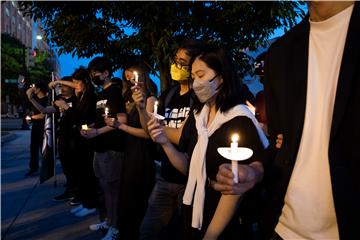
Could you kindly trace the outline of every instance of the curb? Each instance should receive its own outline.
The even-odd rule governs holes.
[[[11,141],[15,139],[16,138],[16,134],[9,132],[10,133],[6,135],[1,137],[1,145],[3,145],[3,144]]]

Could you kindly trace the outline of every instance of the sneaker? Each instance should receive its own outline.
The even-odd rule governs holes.
[[[81,204],[81,200],[77,197],[76,196],[68,203],[72,206],[76,206]]]
[[[120,238],[119,234],[119,230],[115,228],[111,227],[110,227],[107,233],[104,238],[101,239],[104,240],[119,240]]]
[[[84,209],[83,205],[81,203],[80,205],[76,207],[71,209],[70,212],[74,214],[83,209]]]
[[[104,231],[109,229],[109,226],[108,226],[106,221],[96,224],[93,224],[89,226],[89,229],[94,231],[98,231],[99,230]]]
[[[60,201],[73,200],[73,198],[72,194],[69,194],[71,193],[65,191],[64,193],[57,196],[52,199],[55,201]]]
[[[96,212],[96,208],[85,208],[85,207],[79,211],[78,210],[75,214],[75,216],[79,217],[83,217]]]

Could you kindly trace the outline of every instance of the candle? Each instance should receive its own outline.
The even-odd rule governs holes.
[[[233,159],[235,159],[235,155],[237,151],[238,145],[239,135],[237,134],[233,134],[231,138],[232,142],[231,143],[231,149],[232,161],[231,165],[232,167],[232,171],[234,175],[234,177],[233,179],[235,183],[238,183],[238,164],[236,160]]]
[[[154,106],[154,114],[157,115],[158,109],[158,101],[155,101]]]
[[[31,84],[30,86],[31,88],[35,87],[35,84]]]
[[[137,87],[138,83],[138,74],[135,70],[133,73],[135,77],[135,84]]]
[[[29,121],[31,120],[31,117],[30,116],[26,116],[26,118],[25,119]]]
[[[88,128],[87,124],[83,124],[85,125],[82,125],[82,130],[88,130]]]
[[[109,108],[107,107],[105,107],[105,117],[108,117],[109,112]]]

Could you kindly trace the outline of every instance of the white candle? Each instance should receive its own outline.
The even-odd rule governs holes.
[[[31,88],[35,87],[35,84],[31,84],[30,86]]]
[[[83,124],[85,125],[82,125],[82,130],[88,130],[88,128],[87,124]]]
[[[158,109],[158,101],[155,101],[154,106],[154,114],[157,115]]]
[[[26,116],[26,118],[25,119],[29,121],[31,120],[31,117],[30,116]]]
[[[236,153],[238,147],[239,135],[237,134],[233,134],[231,140],[232,140],[231,145],[231,151],[232,159],[236,158],[234,157]],[[234,177],[233,179],[235,183],[238,183],[238,164],[236,160],[232,160],[232,170]]]
[[[108,117],[109,112],[109,108],[107,107],[105,107],[105,117]]]
[[[138,74],[135,70],[133,73],[135,77],[135,84],[137,87],[138,83]]]

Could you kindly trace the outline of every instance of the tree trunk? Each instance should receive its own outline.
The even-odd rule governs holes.
[[[160,77],[160,93],[169,87],[170,87],[171,81],[169,75],[169,71],[168,67],[161,64],[159,67]]]

